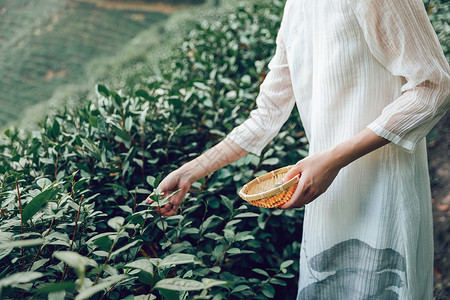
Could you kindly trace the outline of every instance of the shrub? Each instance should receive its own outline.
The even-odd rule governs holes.
[[[17,295],[33,298],[60,297],[121,299],[127,297],[163,297],[167,299],[226,299],[241,298],[264,299],[279,295],[295,295],[297,265],[292,263],[298,259],[302,211],[286,212],[250,207],[237,197],[237,189],[250,179],[280,165],[292,163],[306,154],[306,139],[293,139],[302,132],[301,127],[285,126],[277,139],[260,157],[251,155],[194,184],[178,215],[162,218],[143,201],[157,185],[163,176],[219,141],[238,123],[246,119],[256,96],[274,47],[274,39],[282,11],[282,2],[270,5],[262,3],[242,6],[220,23],[198,24],[170,60],[162,63],[162,73],[128,96],[98,84],[98,101],[88,103],[76,109],[68,109],[42,122],[40,131],[30,133],[13,129],[6,131],[0,146],[0,199],[1,203],[0,248],[0,297],[11,298]],[[155,196],[158,204],[163,205],[166,200]]]

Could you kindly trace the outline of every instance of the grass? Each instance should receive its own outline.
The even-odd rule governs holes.
[[[39,0],[29,1],[3,0],[0,6],[0,78],[0,128],[8,122],[19,118],[25,109],[37,103],[45,101],[51,97],[55,89],[66,84],[79,84],[86,80],[85,67],[92,59],[108,56],[113,56],[140,32],[161,21],[167,19],[167,15],[151,12],[107,10],[87,3],[64,0]]]

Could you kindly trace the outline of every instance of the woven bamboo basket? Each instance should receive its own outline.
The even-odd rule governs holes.
[[[239,196],[251,204],[255,206],[269,208],[277,207],[288,201],[292,196],[297,186],[299,179],[298,175],[281,185],[277,186],[275,185],[280,184],[286,174],[293,166],[291,165],[272,171],[254,179],[242,187],[242,188],[239,192]]]

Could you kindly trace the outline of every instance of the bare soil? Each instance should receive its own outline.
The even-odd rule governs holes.
[[[149,12],[158,12],[166,14],[172,13],[181,8],[188,7],[190,5],[169,5],[162,2],[152,3],[138,2],[140,1],[134,2],[108,1],[103,1],[81,0],[75,0],[81,2],[91,3],[99,7],[108,9],[123,10],[127,10]]]
[[[445,117],[440,121],[434,130],[436,135],[428,144],[429,171],[432,185],[433,209],[434,225],[435,255],[434,276],[435,274],[434,287],[434,300],[446,300],[450,299],[450,154],[449,150],[450,138],[450,115],[448,112]]]

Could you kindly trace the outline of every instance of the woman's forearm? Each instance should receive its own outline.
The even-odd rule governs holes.
[[[366,128],[350,139],[335,146],[331,151],[335,158],[336,162],[341,168],[349,164],[359,158],[389,143],[389,140],[383,138],[374,133],[371,129]]]
[[[240,159],[249,153],[234,142],[228,138],[225,139],[195,159],[187,163],[180,168],[180,171],[182,171],[189,176],[189,181],[192,183],[205,176]]]

